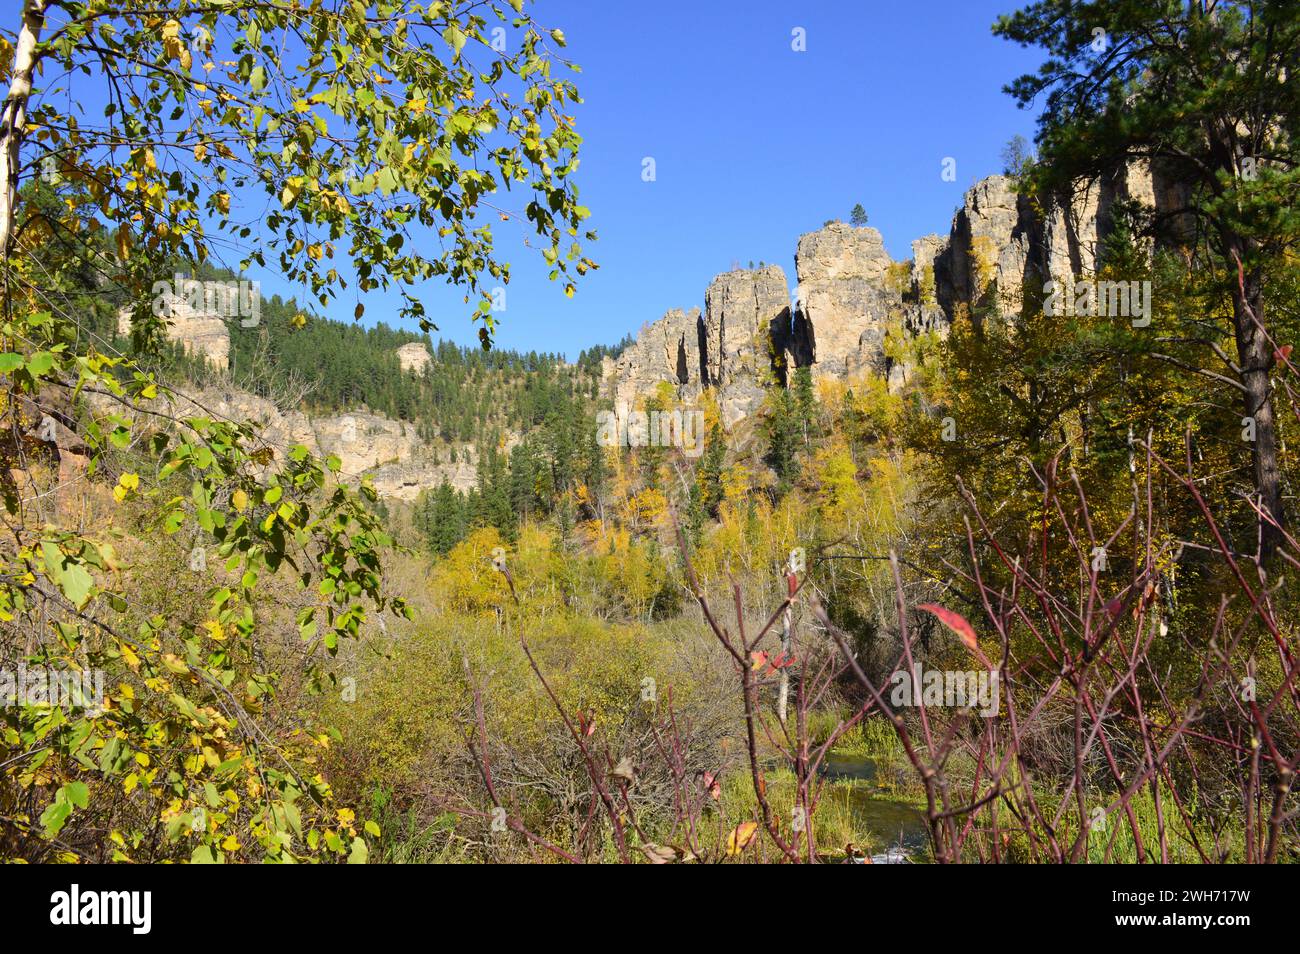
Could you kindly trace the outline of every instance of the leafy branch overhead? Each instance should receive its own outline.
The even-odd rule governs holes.
[[[279,445],[252,423],[230,419],[159,380],[150,364],[119,352],[99,321],[104,302],[133,306],[138,341],[158,340],[163,321],[148,303],[155,281],[180,263],[208,269],[233,245],[244,269],[275,270],[326,305],[344,290],[401,289],[405,315],[428,327],[417,285],[434,277],[464,289],[491,345],[491,287],[510,281],[510,267],[495,245],[493,223],[518,228],[572,295],[576,278],[595,265],[583,255],[585,208],[578,204],[574,85],[553,75],[565,37],[524,15],[521,2],[448,4],[178,3],[169,11],[143,2],[24,0],[21,23],[0,43],[9,89],[0,119],[0,412],[0,484],[5,542],[0,549],[0,660],[103,679],[98,706],[65,708],[28,701],[0,710],[0,845],[5,854],[46,859],[364,860],[379,827],[340,805],[320,763],[339,734],[286,699],[340,690],[336,658],[369,622],[410,612],[385,586],[382,560],[393,551],[374,490],[363,477],[354,491],[335,456],[319,461],[301,444]],[[155,560],[174,567],[161,594],[140,581]],[[70,517],[66,498],[82,492],[95,517]],[[77,94],[89,83],[102,83],[101,110]]]
[[[403,315],[432,327],[413,286],[437,277],[464,288],[489,343],[493,325],[490,289],[511,279],[493,227],[516,228],[572,295],[576,277],[595,267],[581,244],[592,239],[573,179],[580,141],[570,109],[581,100],[573,82],[556,74],[578,68],[557,57],[566,40],[560,30],[546,30],[524,12],[522,0],[502,4],[393,2],[323,6],[291,0],[277,4],[181,4],[167,16],[151,3],[64,3],[37,48],[37,75],[57,84],[39,91],[29,116],[30,141],[57,158],[59,175],[77,187],[69,201],[90,206],[115,227],[114,243],[127,273],[144,282],[140,259],[206,262],[220,249],[223,234],[249,241],[240,267],[274,268],[326,305],[354,280],[358,292],[397,287],[404,298]],[[108,100],[101,119],[60,95],[63,72],[71,76],[103,76]]]

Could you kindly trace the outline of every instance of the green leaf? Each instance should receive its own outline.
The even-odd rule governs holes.
[[[191,863],[200,864],[216,864],[217,860],[213,853],[211,846],[207,845],[198,845],[193,851],[191,857]]]
[[[71,812],[72,807],[70,803],[64,799],[61,791],[52,804],[47,807],[40,817],[40,821],[47,837],[55,837],[63,827]]]
[[[60,588],[66,597],[79,609],[83,608],[89,599],[94,586],[94,581],[90,574],[79,564],[69,563],[65,567],[58,581]]]
[[[366,864],[368,859],[368,849],[363,839],[358,836],[352,840],[351,851],[348,858],[348,864]]]
[[[443,37],[445,41],[452,50],[455,57],[459,56],[466,42],[466,37],[459,27],[457,23],[451,23],[443,33]]]

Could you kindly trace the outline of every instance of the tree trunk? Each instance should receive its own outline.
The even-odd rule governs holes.
[[[1276,527],[1266,519],[1261,521],[1260,560],[1272,557],[1283,540],[1281,528],[1285,527],[1278,443],[1270,376],[1274,363],[1273,349],[1264,332],[1264,316],[1261,281],[1257,270],[1243,272],[1242,280],[1233,284],[1233,314],[1246,416],[1254,420],[1253,469],[1254,486],[1261,509],[1276,522]],[[1239,261],[1245,257],[1239,243],[1232,243],[1231,251]]]
[[[18,190],[21,145],[26,126],[27,106],[31,94],[36,55],[36,48],[45,20],[46,0],[25,0],[22,21],[13,55],[11,85],[0,115],[0,258],[7,260],[14,227]]]

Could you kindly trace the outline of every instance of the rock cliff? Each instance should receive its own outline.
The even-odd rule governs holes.
[[[771,264],[757,270],[736,270],[716,276],[706,289],[702,341],[703,386],[716,389],[725,421],[729,424],[751,412],[761,399],[763,387],[772,380],[778,356],[783,348],[791,321],[789,292],[783,269]]]
[[[432,358],[423,342],[414,341],[400,346],[396,352],[401,370],[405,372],[412,371],[418,374],[422,374],[431,362]]]
[[[667,381],[697,395],[706,372],[702,359],[704,328],[698,308],[687,312],[673,308],[658,320],[642,328],[634,343],[624,349],[617,359],[606,358],[601,374],[607,391],[616,403],[632,407],[651,393],[660,381]]]
[[[766,386],[788,383],[791,368],[810,367],[816,376],[882,375],[893,388],[905,383],[909,369],[890,358],[889,337],[944,331],[960,313],[980,322],[988,314],[1018,315],[1027,286],[1041,293],[1043,284],[1093,273],[1118,200],[1130,200],[1165,214],[1184,205],[1179,187],[1135,162],[1098,181],[1079,184],[1070,195],[1037,205],[1016,192],[1010,179],[999,174],[979,181],[967,191],[946,235],[928,235],[913,241],[911,260],[893,262],[877,229],[835,222],[799,237],[795,253],[796,283],[792,306],[784,273],[778,266],[727,272],[715,277],[704,292],[704,313],[673,311],[644,328],[633,345],[604,369],[605,394],[624,404],[637,405],[665,380],[689,403],[703,387],[715,389],[728,426],[757,409]]]
[[[165,408],[155,409],[176,417],[205,416],[255,424],[262,439],[281,459],[293,445],[302,444],[318,456],[337,455],[342,478],[353,485],[367,473],[381,498],[413,502],[422,489],[436,487],[445,482],[461,492],[474,488],[477,480],[477,451],[470,445],[432,447],[417,435],[415,425],[362,410],[326,415],[310,415],[298,410],[282,410],[270,401],[236,388],[215,386],[182,392]],[[121,413],[121,406],[104,397],[93,401],[99,410]],[[141,423],[150,427],[156,419],[141,419]]]
[[[166,295],[167,313],[164,317],[167,341],[179,343],[187,354],[204,357],[215,369],[226,370],[229,362],[230,340],[226,319],[219,314],[193,308],[182,296]],[[128,307],[120,310],[117,317],[118,333],[122,335],[131,334],[132,309]]]

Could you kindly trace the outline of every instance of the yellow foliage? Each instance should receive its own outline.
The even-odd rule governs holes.
[[[749,467],[741,463],[737,463],[723,472],[721,479],[725,501],[735,503],[748,499],[753,483],[753,475]]]
[[[492,568],[491,561],[494,548],[505,546],[497,529],[488,527],[476,531],[452,549],[433,571],[432,588],[449,610],[476,615],[492,613],[510,599],[508,584],[503,576]]]
[[[811,467],[819,486],[818,496],[822,511],[827,520],[834,523],[842,523],[846,521],[849,511],[861,507],[865,498],[856,480],[857,469],[847,445],[842,442],[837,442],[816,451]]]

